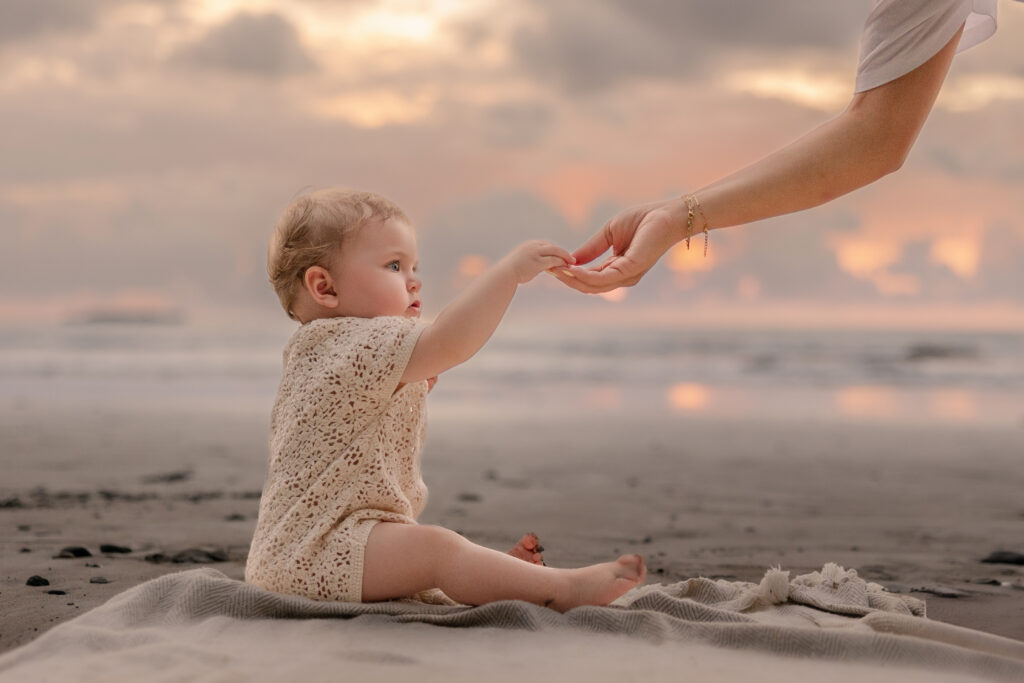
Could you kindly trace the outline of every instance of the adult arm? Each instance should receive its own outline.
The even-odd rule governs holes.
[[[962,26],[941,50],[915,70],[876,88],[855,94],[846,109],[836,117],[787,146],[753,164],[695,192],[711,229],[724,228],[814,207],[866,185],[901,167],[931,110],[953,59],[963,30]],[[599,267],[575,267],[555,273],[567,285],[584,292],[600,292],[635,284],[667,250],[686,236],[687,206],[682,198],[636,206],[617,215],[573,254],[579,265],[591,262],[611,247],[613,256]],[[699,233],[705,225],[699,213],[694,221],[694,231]]]

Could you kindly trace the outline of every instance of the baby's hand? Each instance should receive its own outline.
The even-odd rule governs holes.
[[[532,280],[538,274],[546,270],[573,265],[576,259],[566,250],[549,242],[538,240],[533,240],[521,244],[504,259],[512,269],[519,284],[524,284]]]

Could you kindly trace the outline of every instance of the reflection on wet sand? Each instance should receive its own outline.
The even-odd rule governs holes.
[[[976,397],[973,391],[958,389],[935,390],[930,396],[929,407],[932,415],[939,418],[961,420],[970,420],[976,418],[978,414]]]
[[[706,386],[695,383],[678,383],[671,386],[666,393],[666,400],[670,408],[675,412],[692,412],[702,410],[709,404],[711,395],[710,391]]]
[[[889,388],[875,385],[853,385],[843,387],[836,391],[835,396],[836,406],[841,415],[849,417],[891,417],[902,411],[895,391]]]

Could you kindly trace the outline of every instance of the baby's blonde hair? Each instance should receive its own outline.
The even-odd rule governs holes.
[[[269,278],[286,313],[293,319],[298,320],[292,309],[302,286],[302,281],[307,269],[316,265],[327,267],[328,257],[341,247],[344,239],[372,220],[382,221],[395,217],[409,221],[403,211],[391,201],[375,193],[338,188],[328,188],[312,192],[293,201],[284,209],[275,226],[268,247],[267,269]]]

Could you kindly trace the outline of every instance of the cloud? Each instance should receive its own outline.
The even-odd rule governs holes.
[[[532,146],[543,140],[553,127],[555,115],[551,108],[542,104],[533,102],[510,102],[484,108],[481,113],[483,124],[483,137],[486,142],[499,147],[515,147]]]
[[[996,223],[986,232],[980,254],[977,273],[974,279],[977,290],[983,295],[996,299],[1024,301],[1024,232],[1005,223]]]
[[[239,12],[223,23],[213,28],[204,36],[197,41],[180,49],[175,57],[178,61],[216,70],[275,78],[311,72],[318,68],[316,63],[308,53],[295,26],[281,15],[276,13],[259,14],[248,12]]]
[[[130,4],[133,0],[3,0],[0,16],[0,48],[6,43],[25,43],[42,35],[54,33],[76,33],[87,32],[94,28],[105,13],[116,7]],[[135,4],[169,6],[179,5],[181,0],[135,0]]]
[[[724,295],[743,297],[744,283],[756,282],[757,296],[764,299],[799,300],[807,301],[818,299],[842,301],[875,297],[876,293],[871,283],[853,276],[839,266],[835,250],[830,245],[830,235],[849,230],[849,216],[841,210],[820,209],[809,213],[783,216],[739,229],[743,233],[711,233],[711,248],[736,253],[733,257],[724,259],[722,264],[698,281],[699,285],[705,281]],[[737,240],[738,245],[730,244],[729,239]]]
[[[666,2],[659,0],[613,0],[603,3],[574,0],[549,4],[536,0],[533,4],[541,19],[534,25],[521,28],[513,38],[514,51],[522,66],[534,76],[557,84],[569,92],[584,93],[605,89],[635,79],[691,77],[713,71],[720,63],[740,55],[770,51],[788,53],[811,50],[828,53],[850,54],[856,50],[857,38],[865,16],[865,9],[856,3],[822,4],[793,1],[767,3],[750,0],[744,2],[708,3],[695,0],[688,2]]]
[[[17,41],[24,41],[44,33],[64,31],[80,31],[90,29],[104,9],[116,3],[118,0],[4,0],[0,25],[0,44]]]

